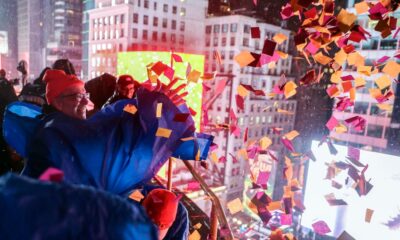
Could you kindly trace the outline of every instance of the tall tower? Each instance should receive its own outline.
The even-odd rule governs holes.
[[[8,78],[14,78],[18,75],[16,70],[18,54],[17,37],[17,29],[14,24],[9,24],[17,22],[17,3],[12,0],[4,0],[0,2],[0,68],[6,69]]]

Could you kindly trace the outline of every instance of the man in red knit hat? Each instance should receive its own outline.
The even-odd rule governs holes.
[[[84,88],[84,83],[80,80],[74,75],[67,75],[64,71],[60,70],[48,70],[45,75],[43,79],[47,83],[46,90],[46,99],[49,105],[57,110],[71,117],[82,119],[86,119],[86,107],[89,102],[89,97]]]

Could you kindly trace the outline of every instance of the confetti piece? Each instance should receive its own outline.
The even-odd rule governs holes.
[[[286,40],[287,40],[287,36],[285,34],[281,33],[278,33],[274,35],[273,39],[277,44],[281,44],[282,43]]]
[[[227,206],[229,210],[232,215],[237,213],[243,211],[243,206],[241,200],[238,198],[235,199],[227,203]]]
[[[242,52],[235,56],[234,60],[241,66],[239,67],[244,67],[248,65],[254,61],[255,59],[251,53],[247,51],[242,51]]]
[[[263,48],[262,53],[267,55],[272,56],[274,55],[274,53],[277,43],[268,39],[265,39],[264,43],[264,47]]]
[[[321,221],[318,221],[312,224],[312,225],[314,232],[315,232],[320,235],[325,235],[330,232],[331,232],[331,230],[328,225],[324,221],[320,220]]]
[[[260,38],[260,31],[259,27],[251,27],[251,36],[253,39],[256,38]]]
[[[272,140],[271,139],[267,137],[264,137],[260,139],[260,144],[261,150],[265,150],[266,149],[272,144]]]
[[[248,90],[241,84],[240,83],[237,89],[237,91],[238,95],[239,95],[243,98],[247,96],[249,94],[249,90]]]
[[[382,75],[382,76],[375,80],[375,84],[377,85],[380,90],[382,90],[390,86],[391,85],[391,81],[386,75]]]
[[[163,104],[161,103],[157,103],[156,112],[156,116],[157,118],[161,118],[162,114],[162,108]]]
[[[327,123],[326,122],[326,126],[331,132],[339,123],[339,121],[333,116],[331,116],[331,117]]]
[[[157,137],[160,137],[169,138],[171,134],[172,130],[164,128],[158,128],[156,134]]]
[[[180,122],[185,122],[190,115],[189,113],[179,113],[175,115],[173,121]]]
[[[357,240],[354,238],[349,234],[345,231],[344,230],[336,240]]]
[[[151,68],[151,70],[159,76],[168,68],[168,65],[166,65],[160,61],[156,62]]]
[[[398,78],[397,77],[400,71],[400,64],[399,64],[394,61],[388,61],[384,68],[382,69],[382,73],[383,72],[389,75],[394,78]]]
[[[371,221],[371,220],[374,210],[367,208],[365,214],[365,222],[366,222],[370,223]]]
[[[144,197],[144,195],[138,190],[136,190],[130,194],[129,197],[131,199],[135,201],[140,202]]]
[[[201,72],[197,71],[198,70],[194,70],[190,72],[187,77],[187,80],[191,82],[197,83],[201,75]]]
[[[295,95],[297,91],[296,92],[297,85],[292,81],[290,81],[286,83],[284,87],[284,94],[286,99],[287,99]]]
[[[289,140],[291,141],[298,136],[299,136],[299,135],[298,131],[294,130],[292,130],[292,131],[284,135],[284,137],[285,137]]]
[[[201,240],[201,236],[199,232],[196,230],[194,230],[189,236],[189,240]]]
[[[172,59],[173,58],[175,62],[183,62],[182,57],[180,55],[176,54],[173,53],[172,55]]]
[[[358,3],[357,2],[354,6],[356,10],[357,14],[360,14],[368,12],[369,8],[368,3],[364,1]]]
[[[39,180],[45,181],[58,182],[62,182],[64,177],[64,172],[56,168],[50,167],[49,167],[40,175]]]
[[[134,114],[138,111],[137,110],[136,106],[131,104],[127,104],[124,108],[123,110],[126,112],[133,114]]]

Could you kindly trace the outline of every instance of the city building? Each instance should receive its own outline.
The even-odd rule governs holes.
[[[17,0],[17,9],[18,49],[18,60],[25,60],[28,64],[28,72],[29,80],[40,74],[44,67],[52,65],[55,60],[62,58],[68,58],[74,65],[77,74],[80,75],[81,70],[82,48],[82,2],[78,0],[64,0],[44,1],[34,0],[30,1],[26,0]]]
[[[82,1],[76,0],[56,0],[54,1],[49,1],[44,6],[43,22],[44,40],[43,38],[45,51],[44,53],[45,59],[45,66],[50,66],[58,59],[69,59],[74,66],[77,75],[80,76],[82,66],[82,5],[83,7]]]
[[[234,56],[245,50],[256,52],[261,52],[265,38],[271,39],[276,33],[283,33],[289,38],[290,32],[279,27],[257,21],[257,19],[240,15],[228,15],[230,16],[212,17],[206,19],[205,36],[205,55],[206,59],[205,72],[219,72],[214,80],[205,83],[214,90],[219,81],[226,81],[226,86],[223,92],[207,110],[209,124],[230,124],[230,113],[231,109],[235,112],[238,119],[238,126],[241,130],[241,134],[238,138],[227,130],[220,130],[205,126],[205,130],[215,136],[214,142],[218,145],[217,156],[225,158],[226,162],[216,164],[227,191],[224,201],[228,201],[238,198],[242,198],[245,182],[245,178],[249,171],[248,163],[243,159],[235,159],[239,150],[245,147],[243,140],[245,129],[248,128],[248,140],[258,140],[267,135],[273,142],[271,149],[279,155],[283,150],[283,146],[280,141],[279,135],[273,133],[273,127],[282,128],[284,133],[293,130],[295,114],[278,113],[277,108],[295,113],[296,109],[296,100],[284,100],[282,94],[272,99],[251,94],[244,99],[244,111],[237,111],[235,96],[239,84],[248,84],[267,93],[272,92],[272,88],[280,79],[281,74],[290,75],[292,60],[290,55],[287,59],[280,59],[277,63],[275,68],[269,70],[267,66],[260,68],[245,67],[241,68],[234,60]],[[250,27],[259,26],[261,34],[260,39],[252,39],[250,35]],[[281,51],[287,52],[289,47],[289,41],[285,41],[277,48]],[[212,90],[205,93],[204,99],[210,99],[216,94]],[[216,51],[221,55],[221,65],[214,56]],[[293,80],[289,76],[287,80]]]
[[[43,10],[46,3],[45,1],[33,0],[17,0],[17,26],[15,26],[18,30],[17,40],[18,44],[18,61],[25,60],[28,64],[28,69],[27,69],[29,78],[32,79],[39,74],[46,64],[45,59],[45,47],[43,29],[45,28],[43,18],[44,14]]]
[[[88,70],[89,62],[89,56],[90,52],[89,45],[89,28],[90,24],[89,17],[89,10],[93,9],[95,6],[95,0],[83,0],[83,12],[82,33],[82,74],[81,78],[85,80],[88,80],[88,74],[89,68]]]
[[[375,80],[382,76],[382,73],[366,76],[356,72],[356,68],[345,66],[342,75],[351,75],[355,78],[360,77],[364,78],[366,82],[365,87],[357,91],[355,103],[353,107],[349,108],[344,112],[334,111],[333,116],[339,120],[344,120],[354,116],[360,116],[366,120],[365,130],[360,132],[351,129],[345,133],[339,133],[332,131],[330,135],[335,138],[340,142],[354,146],[380,152],[390,151],[399,146],[399,140],[396,134],[399,128],[399,122],[398,117],[393,113],[398,113],[398,107],[394,107],[395,111],[390,110],[386,111],[379,108],[378,103],[370,94],[369,89],[376,87]],[[358,15],[358,23],[372,35],[366,40],[359,43],[353,43],[357,51],[365,58],[365,65],[371,66],[381,58],[385,56],[393,57],[399,49],[399,37],[395,38],[391,35],[385,38],[380,37],[380,32],[374,30],[376,22],[369,19],[368,14]],[[399,90],[396,83],[392,80],[392,88],[395,96],[384,103],[393,106],[395,101],[398,102]],[[395,12],[393,17],[398,17],[399,13]]]
[[[202,53],[204,44],[204,20],[206,15],[207,5],[207,0],[192,1],[180,0],[169,1],[165,0],[96,0],[94,9],[88,11],[90,24],[89,29],[89,79],[98,76],[105,72],[116,75],[117,57],[117,52],[134,51],[170,51],[192,53]]]
[[[13,22],[17,22],[17,5],[16,1],[12,0],[4,0],[0,2],[0,68],[7,70],[7,78],[14,78],[18,75],[16,70],[18,54],[17,41],[17,28],[13,25],[8,23]]]

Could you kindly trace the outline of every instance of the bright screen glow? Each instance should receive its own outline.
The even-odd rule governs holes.
[[[365,177],[367,181],[371,178],[372,190],[365,196],[359,196],[356,191],[351,186],[351,180],[348,187],[344,185],[341,189],[337,189],[331,186],[331,181],[325,179],[327,171],[327,165],[333,161],[344,161],[347,154],[347,147],[343,146],[335,145],[338,151],[336,156],[330,154],[327,144],[318,147],[318,142],[314,141],[312,145],[312,150],[317,160],[316,162],[310,161],[307,179],[304,202],[306,209],[302,217],[302,225],[311,229],[313,223],[319,220],[324,220],[333,232],[327,235],[338,237],[344,230],[356,239],[400,239],[400,228],[392,229],[385,225],[396,216],[400,216],[400,202],[399,198],[400,176],[400,158],[395,156],[380,153],[361,150],[360,155],[360,162],[369,166],[365,173]],[[323,196],[334,192],[336,198],[345,200],[348,204],[347,206],[330,206]],[[347,170],[339,173],[335,178],[339,183],[343,183],[347,176]],[[365,222],[365,214],[367,208],[374,210],[370,223]]]
[[[5,31],[0,31],[0,54],[7,54],[8,52],[8,33]]]
[[[126,52],[118,53],[118,61],[117,74],[129,74],[131,75],[140,82],[144,82],[148,79],[146,67],[149,64],[161,61],[165,64],[170,64],[171,52],[136,51],[138,52]],[[186,70],[189,62],[192,70],[196,70],[203,73],[204,65],[204,55],[180,53],[175,53],[182,57],[183,63],[175,61],[173,67],[175,71],[175,77],[179,77],[183,79],[175,85],[178,86],[182,83],[186,83]],[[193,109],[197,114],[193,118],[195,122],[196,129],[200,130],[201,109],[202,103],[202,83],[200,79],[197,83],[191,82],[188,83],[186,90],[189,94],[186,98],[187,105]],[[159,77],[163,83],[168,83],[169,79],[163,75]]]

